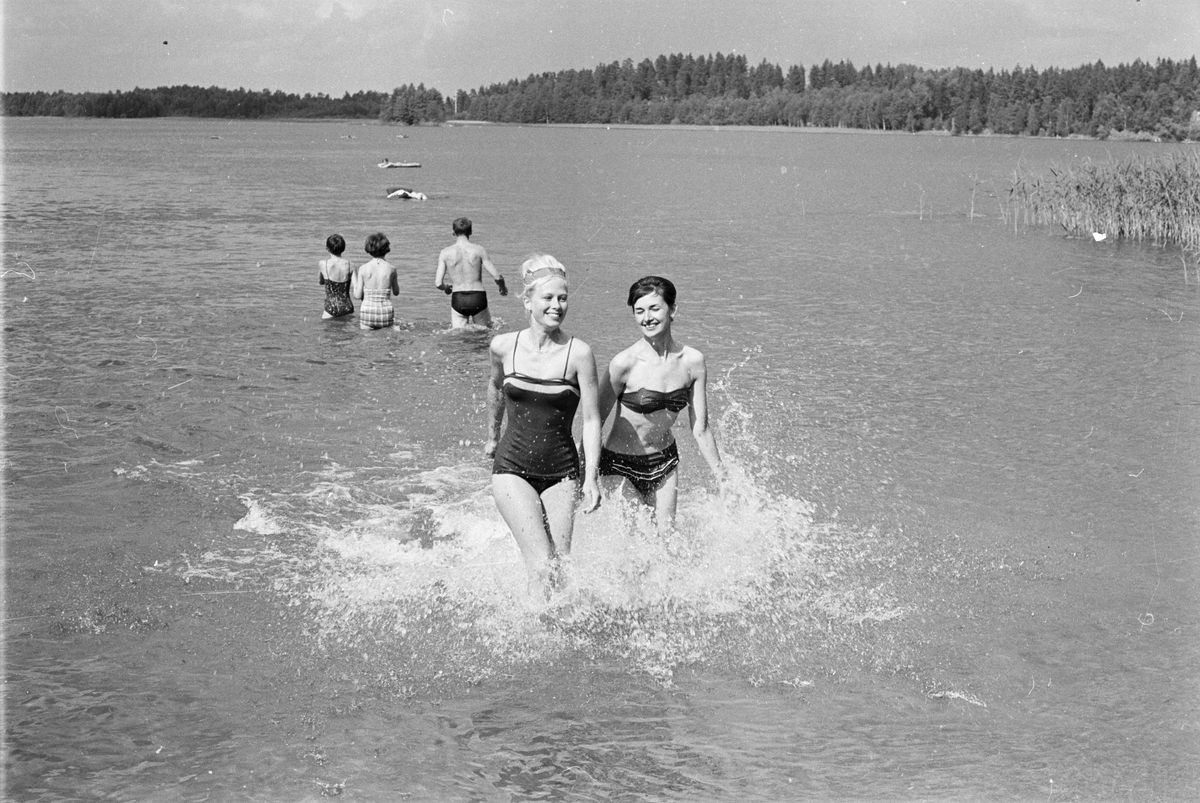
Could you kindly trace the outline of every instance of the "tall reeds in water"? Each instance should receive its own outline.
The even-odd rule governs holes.
[[[1042,225],[1060,224],[1071,236],[1087,237],[1094,233],[1163,245],[1175,244],[1192,253],[1200,252],[1200,151],[1172,152],[1151,158],[1135,157],[1127,161],[1098,163],[1090,161],[1068,168],[1051,168],[1049,177],[1014,173],[1008,200],[1014,223],[1022,214],[1025,222]]]

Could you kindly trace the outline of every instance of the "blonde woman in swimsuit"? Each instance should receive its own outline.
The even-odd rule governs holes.
[[[678,450],[671,430],[681,412],[686,409],[696,446],[722,487],[726,476],[708,419],[706,362],[702,352],[673,340],[672,324],[675,314],[676,289],[668,279],[651,275],[636,281],[629,290],[628,302],[643,338],[614,357],[600,383],[600,414],[605,421],[615,407],[614,422],[601,451],[599,472],[609,490],[620,490],[653,509],[659,533],[666,535],[672,531],[676,514]]]
[[[597,473],[600,445],[597,372],[591,348],[586,343],[565,333],[561,328],[567,312],[568,286],[566,269],[552,255],[534,255],[521,266],[524,305],[530,319],[528,328],[495,336],[490,345],[491,368],[487,390],[488,439],[484,448],[485,456],[493,458],[492,487],[495,503],[516,541],[528,570],[530,592],[548,594],[558,581],[562,558],[570,552],[575,512],[582,502],[585,513],[596,509],[601,502]],[[572,438],[572,423],[578,411],[582,421],[583,466]]]

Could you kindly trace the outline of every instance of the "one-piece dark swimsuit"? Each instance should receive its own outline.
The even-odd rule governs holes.
[[[515,362],[519,331],[513,345],[513,370],[504,376],[503,385],[507,423],[496,450],[492,470],[494,474],[514,474],[528,482],[538,494],[566,479],[576,480],[580,475],[579,453],[571,436],[571,427],[580,399],[578,381],[565,379],[573,338],[569,342],[562,377],[549,379],[528,376],[517,371]]]
[[[599,475],[625,477],[643,498],[649,498],[678,466],[679,459],[677,444],[673,441],[661,451],[648,454],[633,454],[614,452],[602,447],[598,468]],[[622,393],[620,403],[632,411],[645,415],[665,409],[680,413],[689,403],[690,386],[667,392],[644,389]]]
[[[325,285],[326,291],[324,309],[332,318],[354,313],[354,307],[350,295],[351,277],[342,282],[336,282],[320,275],[319,279],[321,284]]]
[[[464,317],[470,317],[480,314],[488,308],[487,296],[486,291],[478,290],[476,291],[453,291],[451,295],[451,307],[455,312]]]

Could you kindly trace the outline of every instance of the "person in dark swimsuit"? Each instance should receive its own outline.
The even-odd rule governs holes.
[[[580,473],[580,463],[577,450],[571,435],[571,427],[580,399],[579,382],[566,378],[574,337],[567,341],[562,376],[544,379],[522,373],[517,368],[518,348],[521,332],[517,332],[513,339],[513,348],[509,359],[512,370],[504,375],[505,415],[509,422],[498,444],[493,461],[493,473],[517,475],[530,484],[539,494],[564,480],[578,480]]]
[[[327,288],[322,318],[327,319],[344,316],[354,312],[354,308],[350,295],[350,288],[353,272],[349,262],[341,256],[345,249],[345,240],[338,234],[333,234],[326,240],[326,247],[331,257],[319,262],[319,283]]]
[[[668,279],[651,275],[634,282],[627,299],[643,338],[614,357],[600,386],[600,412],[603,420],[615,409],[614,423],[603,446],[598,469],[609,490],[629,489],[637,500],[653,508],[659,532],[665,535],[673,529],[677,504],[677,468],[680,456],[671,430],[680,412],[687,410],[696,445],[723,489],[726,477],[712,430],[708,426],[707,391],[707,370],[703,353],[674,341],[671,325],[676,313],[676,289]]]
[[[497,507],[512,532],[528,570],[530,589],[547,594],[556,585],[562,559],[569,553],[576,509],[582,500],[585,513],[596,509],[601,502],[597,471],[600,449],[600,422],[596,366],[589,345],[564,333],[560,327],[567,311],[567,281],[565,268],[553,257],[538,254],[521,265],[524,305],[530,316],[529,328],[496,336],[490,344],[491,367],[487,392],[488,437],[483,454],[493,459],[492,488]],[[587,468],[583,468],[572,434],[572,424],[577,412],[581,414],[583,451]]]

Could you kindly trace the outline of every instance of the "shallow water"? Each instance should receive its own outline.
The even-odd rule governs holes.
[[[1200,276],[1172,248],[1068,239],[1006,219],[996,193],[1013,170],[1130,153],[1151,145],[763,131],[475,127],[397,130],[353,123],[5,120],[6,786],[14,799],[200,800],[205,799],[673,800],[786,799],[1192,800],[1198,793],[1197,519],[1200,512]],[[523,600],[520,558],[490,499],[487,462],[481,459],[487,332],[446,333],[446,298],[431,286],[437,253],[461,213],[508,277],[531,250],[553,252],[573,270],[569,328],[605,359],[637,337],[623,304],[629,282],[653,271],[680,285],[679,338],[707,353],[719,444],[737,474],[736,495],[720,500],[684,427],[680,537],[671,543],[620,528],[617,499],[578,522],[570,593],[547,611]],[[353,322],[322,322],[315,263],[333,230],[347,237],[352,262],[369,232],[387,232],[401,273],[400,328],[362,333]],[[491,295],[500,330],[521,325],[520,302]],[[430,195],[428,202],[385,200],[384,189],[402,183]],[[421,170],[379,171],[381,157],[421,160]]]

